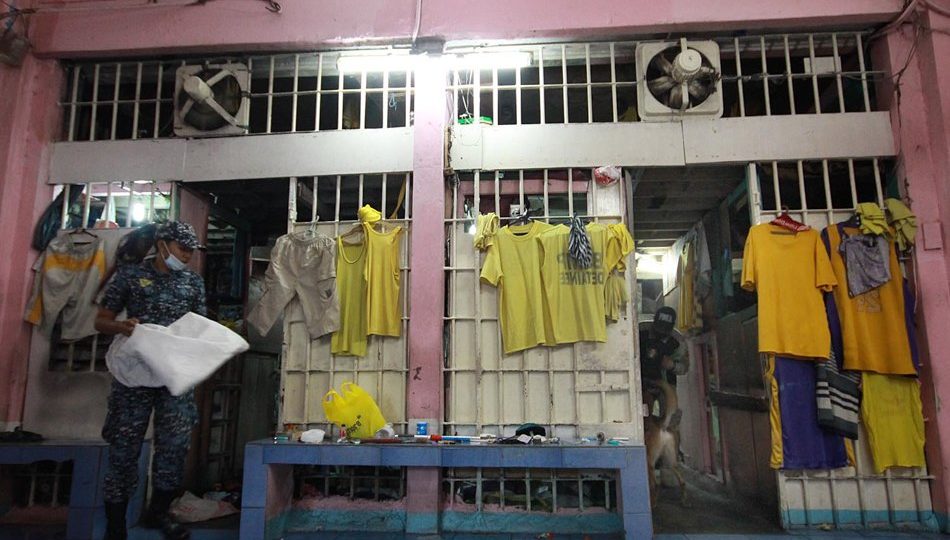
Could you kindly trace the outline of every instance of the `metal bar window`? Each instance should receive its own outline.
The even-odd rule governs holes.
[[[392,467],[313,466],[298,466],[294,467],[294,497],[301,506],[307,507],[309,502],[316,504],[324,503],[331,498],[338,498],[342,500],[358,500],[380,502],[403,500],[406,492],[406,468]]]
[[[817,33],[766,35],[753,34],[737,37],[691,38],[688,42],[715,41],[719,47],[719,58],[712,59],[720,68],[724,90],[722,115],[726,117],[829,113],[829,108],[821,104],[838,101],[840,111],[872,110],[866,81],[884,74],[866,67],[862,48],[863,33]],[[517,51],[531,54],[531,64],[517,71],[514,77],[490,77],[490,88],[482,88],[488,78],[469,77],[468,67],[450,69],[448,92],[461,97],[473,95],[477,106],[483,89],[492,97],[491,122],[497,124],[591,123],[634,120],[636,93],[646,83],[626,74],[635,72],[637,45],[647,42],[615,41],[603,43],[577,43],[548,45],[500,46],[452,49],[451,53]],[[457,108],[453,123],[467,123],[466,110]],[[860,84],[866,97],[862,106],[860,92],[850,92]],[[808,89],[814,104],[801,101]],[[537,109],[526,105],[533,102],[535,93],[539,96]],[[484,66],[485,73],[498,73],[496,68]],[[482,110],[476,106],[471,114],[478,116]],[[525,75],[536,71],[538,75],[529,79]]]
[[[45,460],[23,465],[8,465],[0,466],[0,482],[11,490],[5,494],[5,505],[27,509],[41,507],[48,513],[54,510],[65,519],[70,500],[70,489],[72,481],[73,461],[57,461]]]
[[[844,220],[851,216],[859,203],[868,202],[883,203],[885,188],[882,167],[892,167],[891,162],[874,159],[819,160],[807,160],[788,162],[768,162],[759,164],[758,188],[762,195],[757,217],[762,222],[771,220],[785,209],[789,210],[793,216],[819,229],[831,223]]]
[[[178,68],[186,66],[206,66],[210,68],[226,64],[242,64],[250,71],[250,87],[242,89],[247,98],[246,106],[250,117],[247,133],[308,132],[330,129],[344,129],[344,114],[346,125],[365,129],[406,127],[410,125],[413,90],[411,72],[386,70],[362,72],[355,77],[341,73],[336,67],[340,52],[299,53],[258,56],[212,57],[171,60],[146,59],[130,61],[95,62],[64,62],[68,84],[65,101],[60,103],[64,113],[64,139],[72,141],[114,140],[175,137],[173,129]]]
[[[614,471],[555,469],[531,469],[443,468],[442,485],[443,497],[448,511],[502,512],[520,511],[535,513],[583,513],[592,511],[599,514],[617,512],[616,497],[616,477]]]
[[[600,354],[612,359],[599,366],[577,360],[583,353],[579,346],[541,347],[506,356],[502,354],[496,290],[478,281],[484,256],[472,246],[476,214],[491,212],[499,214],[505,226],[511,207],[526,205],[540,214],[534,219],[563,224],[575,211],[582,218],[607,224],[620,222],[623,218],[623,196],[620,184],[609,188],[598,187],[594,196],[592,169],[561,169],[557,170],[527,170],[461,173],[451,188],[450,208],[446,216],[448,299],[445,317],[448,355],[445,368],[445,432],[474,435],[484,432],[507,433],[528,420],[546,424],[551,435],[577,440],[596,433],[595,424],[615,422],[633,422],[631,415],[638,406],[637,387],[632,382],[631,364],[624,351],[632,350],[633,343],[622,343],[632,332],[605,345]]]
[[[408,370],[408,324],[410,313],[408,295],[410,274],[408,264],[411,247],[409,243],[411,174],[405,173],[345,175],[288,179],[288,232],[311,230],[333,238],[359,229],[358,209],[366,203],[381,211],[386,227],[403,226],[400,257],[400,301],[402,305],[402,331],[399,337],[370,337],[365,357],[332,355],[329,339],[311,340],[303,322],[290,322],[285,325],[285,348],[282,375],[283,396],[280,417],[280,424],[295,424],[305,428],[318,427],[327,431],[329,438],[338,433],[336,427],[328,424],[321,405],[322,399],[328,388],[339,388],[344,381],[353,381],[367,389],[376,399],[386,417],[400,433],[407,428],[405,393]],[[359,232],[351,238],[358,241],[364,233]],[[295,300],[289,309],[294,311]]]
[[[61,212],[63,234],[69,234],[77,229],[86,228],[98,236],[109,234],[124,234],[128,232],[128,228],[159,220],[172,218],[172,184],[149,182],[130,183],[121,182],[93,183],[77,186],[66,185],[62,187],[64,202]],[[81,372],[106,371],[105,354],[113,337],[96,334],[77,340],[65,340],[61,338],[60,328],[58,324],[53,327],[50,343],[48,367],[49,371]],[[71,206],[66,204],[73,189],[82,189],[77,204]],[[117,200],[122,200],[123,204],[117,205]]]

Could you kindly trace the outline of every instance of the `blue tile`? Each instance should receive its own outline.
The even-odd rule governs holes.
[[[502,456],[501,465],[505,467],[557,468],[562,467],[561,458],[561,449],[553,447],[531,447],[513,445],[502,448]]]
[[[264,508],[250,508],[242,505],[241,514],[240,536],[241,540],[259,540],[265,537],[265,512]],[[247,488],[245,483],[244,498],[246,498]]]
[[[439,448],[435,446],[405,446],[392,445],[380,447],[382,466],[406,466],[429,467],[441,467],[441,453]]]
[[[625,513],[640,513],[651,514],[649,488],[646,468],[639,469],[628,468],[621,471],[619,480],[620,496],[620,503],[621,507]]]
[[[502,449],[497,447],[457,446],[441,448],[442,456],[442,467],[497,467],[500,465],[502,456]]]
[[[268,466],[263,464],[263,448],[258,445],[248,444],[245,448],[242,500],[242,507],[247,508],[262,508],[266,505],[267,479]]]
[[[362,445],[342,445],[340,446],[329,446],[322,448],[322,455],[318,463],[329,465],[375,466],[380,465],[380,450],[378,446]]]
[[[653,531],[652,518],[650,512],[642,513],[635,513],[625,512],[623,516],[624,522],[624,532],[626,540],[632,540],[647,539],[653,537]]]
[[[335,447],[324,447],[320,445],[311,445],[295,443],[277,443],[267,447],[262,447],[264,459],[264,463],[304,464],[325,463],[327,451]]]
[[[438,533],[439,529],[439,512],[407,512],[406,517],[406,532],[416,534],[427,534]]]

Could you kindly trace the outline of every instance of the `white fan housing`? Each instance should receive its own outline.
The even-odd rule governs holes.
[[[249,97],[251,75],[246,65],[235,63],[226,64],[190,65],[179,67],[176,72],[176,82],[174,102],[174,133],[180,137],[210,137],[246,134],[249,115]],[[193,116],[200,111],[204,122],[198,122]]]
[[[713,41],[688,41],[684,38],[678,41],[650,42],[637,43],[636,52],[638,107],[640,120],[650,122],[664,122],[700,118],[708,119],[721,117],[723,112],[722,88],[719,76],[721,69],[719,45]],[[676,56],[669,59],[671,64],[671,76],[685,89],[690,76],[702,69],[712,68],[715,72],[714,82],[715,88],[701,103],[691,105],[687,102],[679,108],[672,108],[655,97],[648,86],[648,70],[655,57],[666,51],[669,56],[673,48]]]

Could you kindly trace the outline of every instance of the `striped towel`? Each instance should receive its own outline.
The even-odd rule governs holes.
[[[817,364],[816,377],[816,391],[818,415],[818,423],[823,429],[851,439],[858,439],[858,418],[860,407],[860,373],[844,371],[840,371],[833,351],[830,359]]]
[[[593,252],[589,235],[582,221],[576,215],[570,219],[569,251],[569,255],[578,268],[590,268],[592,264]]]

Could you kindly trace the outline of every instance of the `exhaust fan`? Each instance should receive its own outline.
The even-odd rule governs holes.
[[[176,75],[174,129],[176,136],[187,137],[203,137],[245,134],[247,130],[249,111],[248,95],[250,83],[250,73],[246,66],[241,64],[228,63],[219,65],[189,65],[178,68]]]
[[[641,121],[664,121],[679,120],[691,117],[716,118],[722,116],[721,71],[718,45],[712,41],[701,41],[689,42],[684,37],[677,42],[650,42],[637,44],[636,52],[638,91],[638,105]]]

